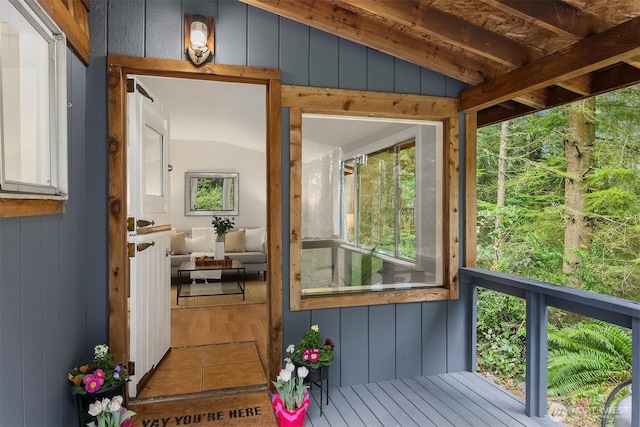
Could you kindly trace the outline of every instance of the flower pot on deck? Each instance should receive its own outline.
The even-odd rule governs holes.
[[[310,403],[308,391],[304,390],[304,397],[301,406],[292,411],[286,409],[283,402],[277,393],[273,394],[272,399],[272,405],[277,421],[279,427],[303,427],[305,417],[307,409]]]

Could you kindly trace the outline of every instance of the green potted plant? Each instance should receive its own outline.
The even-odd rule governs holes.
[[[286,363],[285,368],[280,371],[276,381],[271,381],[275,387],[277,392],[272,395],[272,406],[274,410],[279,427],[300,427],[303,425],[307,408],[310,404],[310,400],[307,388],[309,387],[303,384],[309,372],[307,367],[301,366],[296,369],[294,364],[285,359]]]
[[[88,413],[96,419],[86,424],[89,427],[132,427],[131,417],[137,414],[123,406],[123,396],[117,395],[110,399],[105,398],[101,401],[97,400],[93,403],[89,405]]]
[[[212,220],[212,224],[215,230],[217,235],[216,240],[214,251],[214,259],[219,260],[225,260],[225,234],[232,230],[234,226],[234,221],[230,218],[226,217],[214,216]]]
[[[231,218],[225,217],[214,216],[212,220],[212,224],[215,230],[218,237],[223,239],[225,234],[231,230],[232,230],[234,226],[234,222]]]
[[[128,378],[128,373],[126,368],[122,364],[114,362],[114,357],[109,351],[109,347],[104,344],[94,346],[94,357],[91,362],[72,369],[68,374],[68,378],[71,383],[71,393],[78,396],[79,413],[81,420],[86,417],[90,404],[97,400],[109,399],[119,395],[124,395],[125,384]],[[84,425],[89,421],[87,420],[80,425]]]
[[[304,333],[297,346],[292,344],[287,347],[286,351],[288,355],[285,361],[291,361],[297,366],[305,366],[309,368],[309,374],[306,381],[311,382],[316,382],[324,379],[328,377],[328,368],[332,363],[335,345],[330,338],[326,338],[323,343],[321,338],[319,326],[315,324],[311,326],[310,330]]]

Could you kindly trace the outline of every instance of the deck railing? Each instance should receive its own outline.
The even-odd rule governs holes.
[[[471,311],[473,344],[471,356],[475,362],[477,309],[476,290],[478,286],[524,299],[526,303],[526,410],[528,416],[542,417],[546,415],[547,405],[547,335],[548,307],[554,307],[574,313],[597,319],[631,329],[632,333],[632,390],[640,390],[640,303],[606,295],[551,284],[539,281],[491,271],[479,268],[464,267],[460,271],[460,282],[468,284],[471,297]],[[640,426],[640,392],[632,393],[632,425]]]

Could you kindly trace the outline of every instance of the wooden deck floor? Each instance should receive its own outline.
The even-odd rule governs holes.
[[[513,427],[523,426],[530,427],[555,427],[564,425],[547,418],[530,418],[525,415],[525,405],[522,400],[477,374],[465,372],[359,385],[329,388],[329,405],[323,404],[323,416],[320,415],[319,400],[319,389],[315,386],[312,391],[312,403],[307,412],[304,427],[347,426],[376,426],[465,427],[496,427],[500,426]]]

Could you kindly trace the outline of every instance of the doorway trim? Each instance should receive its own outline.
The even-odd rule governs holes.
[[[282,207],[281,76],[280,70],[276,69],[207,63],[197,68],[187,61],[108,55],[107,60],[108,144],[109,151],[108,162],[109,177],[108,194],[109,311],[109,346],[114,356],[125,363],[129,361],[129,328],[128,323],[129,261],[127,251],[127,187],[126,100],[127,92],[126,81],[129,74],[231,82],[261,84],[266,87],[266,112],[267,124],[266,144],[267,216],[266,220],[267,234],[267,308],[268,312],[267,367],[269,378],[275,378],[280,370],[283,334],[282,321]]]

